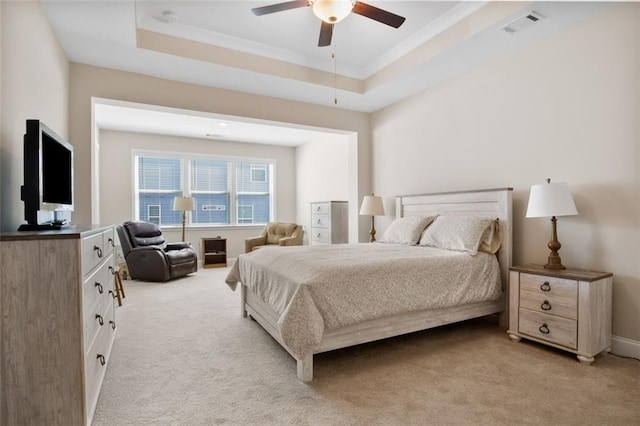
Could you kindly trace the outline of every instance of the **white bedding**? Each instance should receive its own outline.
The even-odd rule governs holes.
[[[225,281],[234,291],[239,281],[247,286],[279,315],[278,325],[282,340],[297,359],[305,358],[321,340],[325,329],[333,329],[364,321],[407,312],[443,308],[499,299],[502,295],[499,265],[496,256],[480,252],[475,255],[426,247],[377,243],[314,246],[268,247],[238,257]]]

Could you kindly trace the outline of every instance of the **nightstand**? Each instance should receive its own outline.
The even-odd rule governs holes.
[[[573,269],[557,270],[546,269],[541,265],[528,265],[510,268],[509,287],[509,336],[514,342],[523,338],[541,343],[576,354],[580,361],[589,364],[594,361],[594,356],[602,352],[608,352],[611,346],[612,296],[612,273]]]

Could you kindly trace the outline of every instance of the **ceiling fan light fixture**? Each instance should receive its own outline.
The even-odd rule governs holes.
[[[327,23],[334,24],[340,21],[350,14],[356,2],[355,0],[310,0],[314,13],[318,18]]]

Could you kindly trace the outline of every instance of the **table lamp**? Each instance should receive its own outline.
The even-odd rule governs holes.
[[[381,197],[373,195],[369,196],[365,196],[363,200],[359,214],[362,215],[371,215],[370,243],[375,241],[375,236],[374,217],[377,215],[384,215],[384,209]]]
[[[545,268],[558,270],[565,269],[558,254],[561,245],[557,238],[557,216],[564,216],[577,215],[578,213],[567,183],[551,183],[551,179],[547,179],[547,183],[543,184],[533,185],[531,188],[526,215],[527,218],[546,217],[551,217],[552,229],[552,238],[548,245],[551,251]]]
[[[181,241],[185,241],[185,232],[186,212],[194,210],[194,199],[191,197],[175,197],[174,199],[173,210],[182,211],[182,234]]]

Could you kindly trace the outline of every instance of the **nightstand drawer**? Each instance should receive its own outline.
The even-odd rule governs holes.
[[[577,282],[578,281],[532,274],[522,273],[520,275],[520,286],[521,290],[526,290],[544,295],[548,298],[555,298],[566,299],[570,298],[577,299]]]
[[[520,297],[520,307],[539,312],[559,316],[577,321],[577,296],[573,296],[553,294],[549,294],[539,291],[532,291],[521,288]]]
[[[551,342],[573,349],[577,349],[577,321],[539,312],[536,312],[521,308],[519,311],[519,332],[539,339]]]

